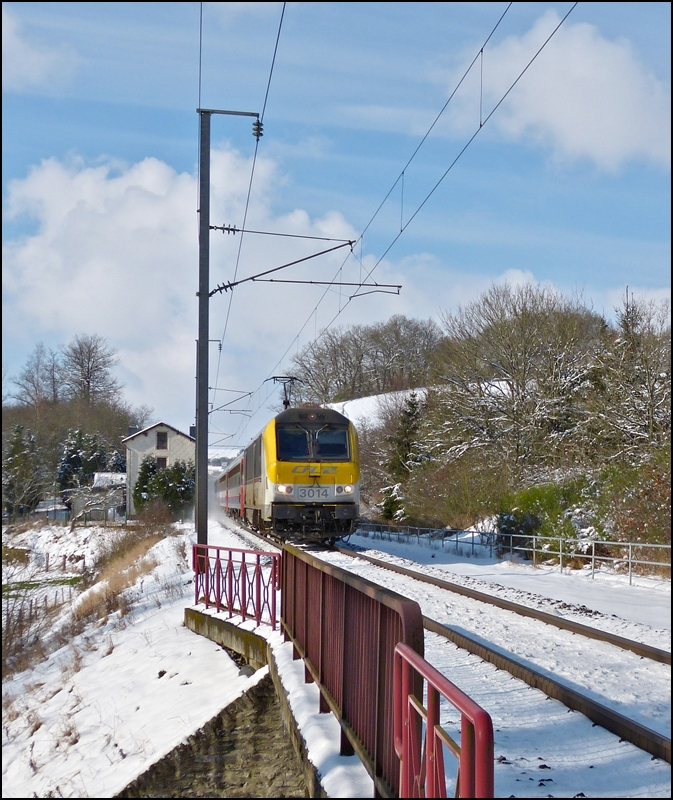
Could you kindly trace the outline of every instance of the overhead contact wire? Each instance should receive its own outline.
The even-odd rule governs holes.
[[[487,116],[480,122],[479,126],[405,224],[373,266],[366,274],[363,282],[367,281],[413,220],[418,214],[464,153],[485,125],[504,101],[549,42],[564,23],[570,14],[579,3],[575,2],[543,43]],[[482,54],[483,48],[492,36],[513,3],[509,3],[507,7],[446,102],[383,200],[359,236],[360,241],[372,223],[411,162],[420,149],[465,78],[476,61]],[[297,335],[285,352],[276,366],[281,363],[293,345],[296,339],[304,329],[328,292],[327,288]],[[321,331],[318,339],[329,329],[357,295],[357,289],[355,294],[348,299],[344,305]],[[335,273],[334,281],[343,267],[343,263]],[[261,402],[252,414],[257,412],[261,406]],[[243,428],[243,432],[247,427],[247,423]]]
[[[283,3],[275,45],[262,110],[260,117],[260,122],[263,122],[264,116],[269,94],[275,63],[282,27],[286,3]],[[234,293],[233,288],[228,303],[223,332],[220,341],[220,346],[217,365],[214,392],[217,392],[217,385],[219,381],[219,373],[221,364],[222,350],[226,336],[233,300]],[[244,212],[243,220],[241,228],[245,230],[245,225],[247,218],[254,175],[259,144],[259,139],[257,139],[254,152],[252,165]],[[238,249],[234,272],[233,282],[235,282],[237,277],[239,267],[243,241],[244,232],[242,229]],[[215,393],[213,396],[213,407],[214,405]]]

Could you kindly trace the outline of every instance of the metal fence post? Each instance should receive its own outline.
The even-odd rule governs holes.
[[[632,585],[632,545],[633,544],[629,543],[629,557],[628,555],[629,561],[629,585]]]

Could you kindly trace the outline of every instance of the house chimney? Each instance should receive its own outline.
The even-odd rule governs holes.
[[[195,439],[196,437],[196,427],[197,426],[193,425],[189,427],[189,433],[190,437]]]
[[[139,431],[139,427],[137,426],[129,426],[128,429],[128,436],[132,436],[133,435]]]

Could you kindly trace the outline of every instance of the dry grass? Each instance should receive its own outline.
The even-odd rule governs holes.
[[[153,556],[147,556],[148,550],[163,538],[159,533],[142,538],[123,548],[108,560],[98,576],[96,584],[87,591],[74,611],[74,620],[81,620],[91,617],[102,618],[118,610],[123,618],[130,610],[130,605],[127,599],[122,596],[123,592],[134,584],[138,578],[152,571],[158,562]]]
[[[61,722],[59,726],[59,742],[64,742],[69,747],[77,743],[80,737],[76,727],[71,718],[67,715]]]
[[[18,718],[20,714],[15,705],[15,699],[8,694],[4,694],[2,698],[2,704],[3,720],[5,723],[12,722]]]
[[[104,618],[111,613],[118,612],[121,620],[131,612],[131,600],[123,593],[141,576],[151,571],[157,564],[156,559],[146,557],[149,548],[174,531],[162,509],[154,509],[142,521],[122,528],[110,529],[107,545],[94,568],[85,575],[79,588],[89,587],[83,594],[67,624],[61,624],[51,637],[46,634],[59,608],[40,609],[36,618],[29,614],[32,589],[25,588],[15,596],[3,596],[2,664],[2,678],[29,668],[46,657],[48,651],[66,644],[84,629],[87,620]],[[21,563],[26,557],[23,548],[8,548],[6,542],[3,551],[3,571],[24,568]],[[11,532],[17,533],[44,526],[45,520],[30,520],[11,526]]]
[[[27,715],[27,720],[30,732],[29,735],[33,735],[42,725],[42,719],[36,711],[30,710]]]

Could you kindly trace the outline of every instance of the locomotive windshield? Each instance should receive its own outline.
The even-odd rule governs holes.
[[[310,440],[310,433],[301,427],[279,427],[277,430],[277,455],[279,460],[309,460],[310,454],[309,444]]]
[[[349,460],[348,431],[347,426],[328,425],[312,430],[299,425],[277,426],[277,459],[283,461],[345,461]]]

